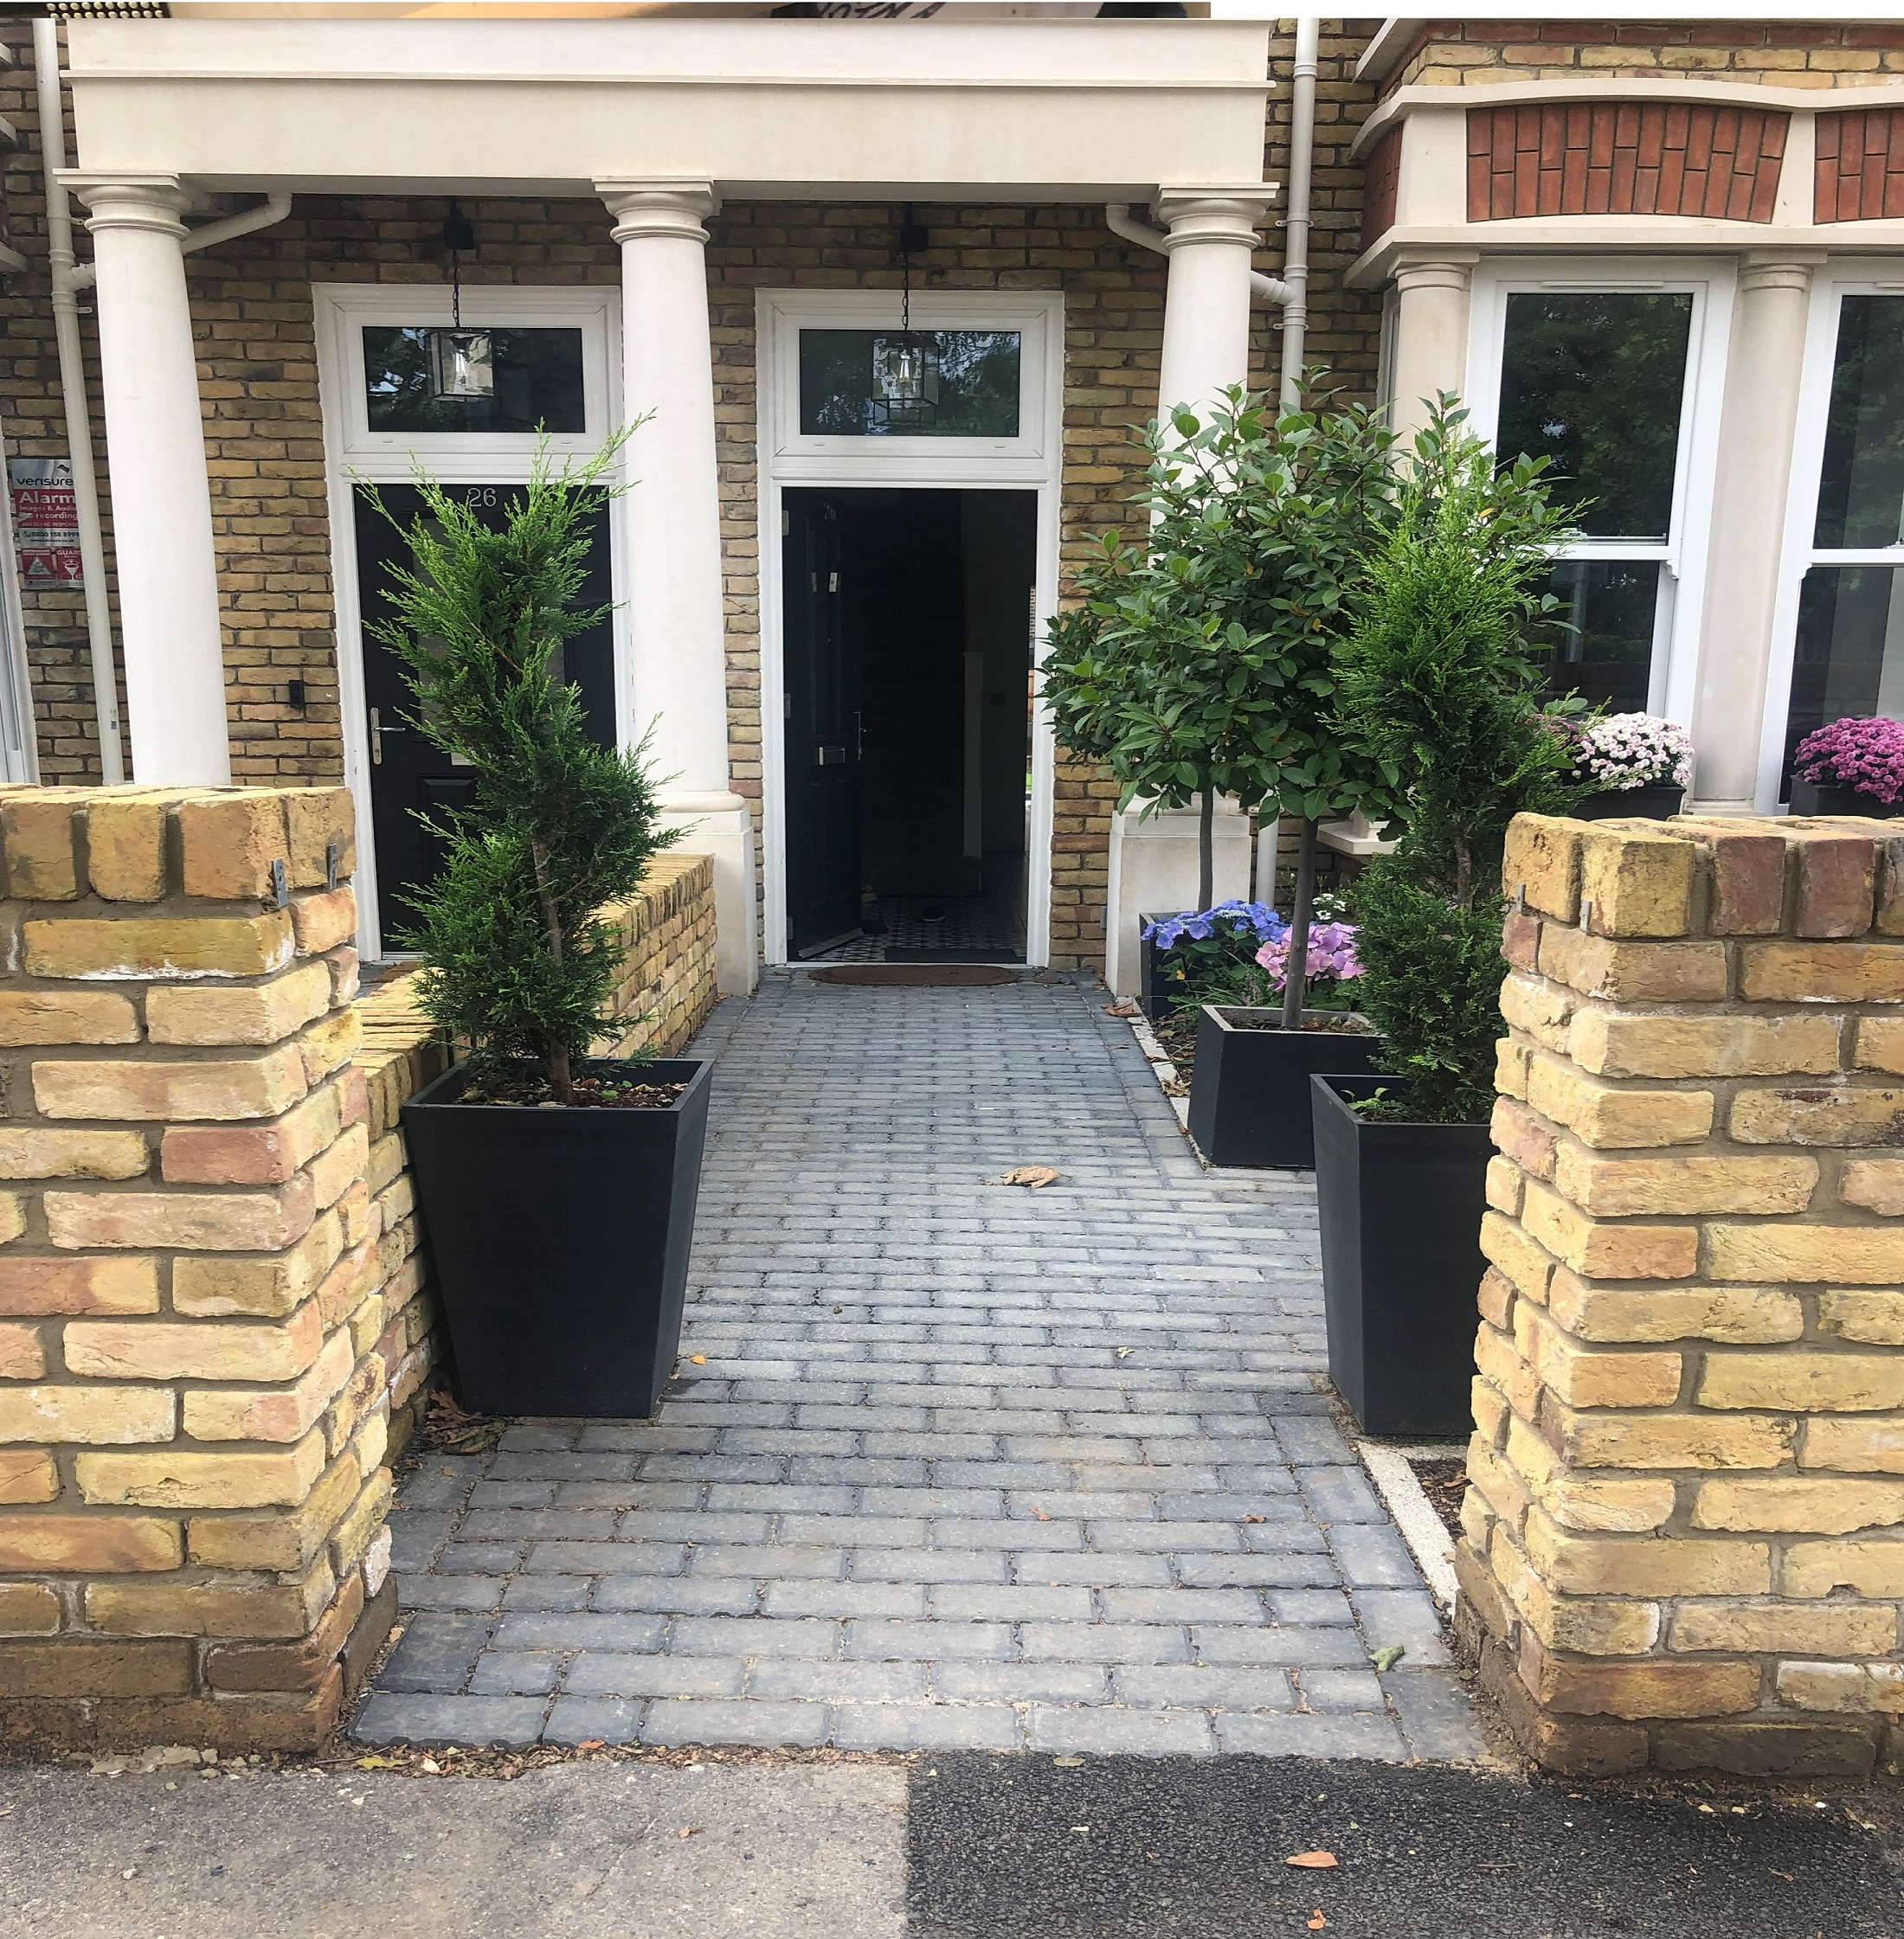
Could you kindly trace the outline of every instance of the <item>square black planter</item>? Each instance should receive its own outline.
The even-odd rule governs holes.
[[[1640,818],[1656,819],[1669,819],[1682,812],[1685,789],[1676,785],[1661,784],[1627,789],[1598,791],[1583,797],[1566,811],[1569,817],[1579,819]]]
[[[1470,1429],[1477,1288],[1486,1266],[1478,1248],[1487,1164],[1494,1151],[1487,1126],[1367,1120],[1348,1107],[1380,1089],[1405,1095],[1405,1081],[1393,1077],[1316,1075],[1310,1078],[1330,1376],[1360,1425],[1371,1435],[1464,1436]]]
[[[1383,1040],[1373,1032],[1312,1028],[1284,1030],[1278,1010],[1200,1005],[1188,1112],[1188,1129],[1206,1158],[1215,1166],[1310,1167],[1315,1163],[1309,1077],[1318,1072],[1359,1075],[1376,1069]],[[1337,1013],[1307,1012],[1307,1019]]]
[[[466,1406],[501,1416],[646,1417],[653,1414],[676,1359],[713,1065],[701,1059],[656,1059],[640,1069],[645,1081],[687,1085],[672,1106],[653,1108],[540,1107],[459,1102],[470,1073],[460,1065],[403,1104],[403,1126]]]
[[[1904,815],[1904,799],[1888,805],[1875,797],[1849,787],[1794,780],[1791,785],[1789,812],[1795,816],[1855,816],[1865,818],[1895,819]]]
[[[1180,911],[1140,913],[1139,979],[1138,1005],[1146,1017],[1155,1022],[1188,1003],[1187,988],[1180,971],[1171,966],[1172,951],[1160,948],[1142,934],[1152,923],[1172,920]]]

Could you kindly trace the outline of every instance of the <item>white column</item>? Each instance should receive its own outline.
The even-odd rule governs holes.
[[[742,994],[755,987],[757,954],[753,825],[745,801],[730,789],[723,575],[711,337],[703,222],[717,205],[707,182],[597,182],[596,189],[614,215],[623,267],[624,418],[647,420],[629,441],[624,465],[632,487],[617,503],[623,521],[633,650],[631,673],[634,734],[648,733],[663,812],[685,831],[679,845],[714,856],[719,989]]]
[[[1450,252],[1417,260],[1401,259],[1395,273],[1399,305],[1393,342],[1392,423],[1406,442],[1426,423],[1435,399],[1442,391],[1461,393],[1466,388],[1469,308],[1472,271],[1478,256],[1470,253]]]
[[[122,646],[133,775],[141,783],[226,785],[231,778],[215,553],[196,364],[182,247],[185,198],[174,177],[112,181],[67,177],[90,212],[87,225],[94,240],[99,337]]]
[[[1256,226],[1273,191],[1265,184],[1259,192],[1164,189],[1155,206],[1165,226],[1168,266],[1159,391],[1159,416],[1165,418],[1177,405],[1206,406],[1226,386],[1248,383],[1251,305],[1251,254],[1258,242]]]
[[[1721,415],[1692,729],[1695,744],[1695,804],[1707,812],[1747,813],[1754,807],[1773,614],[1779,588],[1811,279],[1823,252],[1748,253],[1739,274]]]

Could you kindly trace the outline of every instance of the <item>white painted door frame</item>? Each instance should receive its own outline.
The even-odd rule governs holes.
[[[1011,438],[802,436],[799,431],[798,333],[802,329],[897,329],[902,303],[898,291],[762,291],[756,295],[757,400],[764,956],[769,965],[788,961],[786,856],[783,594],[781,564],[782,492],[788,487],[1032,490],[1037,496],[1034,677],[1043,658],[1045,625],[1057,611],[1063,450],[1064,314],[1062,292],[914,292],[910,318],[915,330],[1018,330],[1021,334],[1020,435]],[[1026,843],[1026,962],[1039,967],[1049,962],[1056,748],[1048,709],[1034,697],[1031,728],[1031,792]]]
[[[409,484],[419,465],[441,482],[513,484],[526,481],[537,441],[534,433],[379,433],[369,430],[361,331],[366,326],[447,325],[451,322],[451,293],[447,286],[325,284],[312,286],[324,442],[344,779],[355,799],[358,828],[358,947],[368,960],[383,953],[370,803],[370,757],[364,716],[363,634],[355,530],[354,487],[359,484]],[[580,328],[583,333],[584,433],[549,437],[549,448],[556,459],[595,452],[621,420],[620,291],[613,286],[546,287],[483,286],[464,291],[465,326]],[[625,748],[637,742],[629,683],[629,640],[625,610],[619,599],[612,624],[617,735]],[[611,519],[611,581],[618,592],[625,582],[621,519]]]

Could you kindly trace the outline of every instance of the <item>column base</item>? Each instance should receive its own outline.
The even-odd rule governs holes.
[[[1200,810],[1195,806],[1161,809],[1145,816],[1136,803],[1111,820],[1107,899],[1105,977],[1109,987],[1118,996],[1135,996],[1139,987],[1140,916],[1148,913],[1191,910],[1198,894]],[[1249,819],[1232,802],[1219,800],[1214,820],[1213,902],[1246,899],[1251,891],[1251,844]]]
[[[673,846],[685,851],[705,852],[713,857],[717,929],[716,954],[717,988],[722,996],[752,994],[758,979],[758,919],[754,833],[751,816],[742,797],[728,793],[661,791],[657,796],[664,820],[682,831]]]

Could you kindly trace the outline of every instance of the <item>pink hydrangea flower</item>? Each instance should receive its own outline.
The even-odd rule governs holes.
[[[1355,926],[1340,921],[1312,925],[1308,941],[1306,985],[1326,981],[1346,981],[1360,976],[1364,972],[1355,950]],[[1265,943],[1256,954],[1256,962],[1269,973],[1271,990],[1281,991],[1286,984],[1289,943],[1286,935]]]

